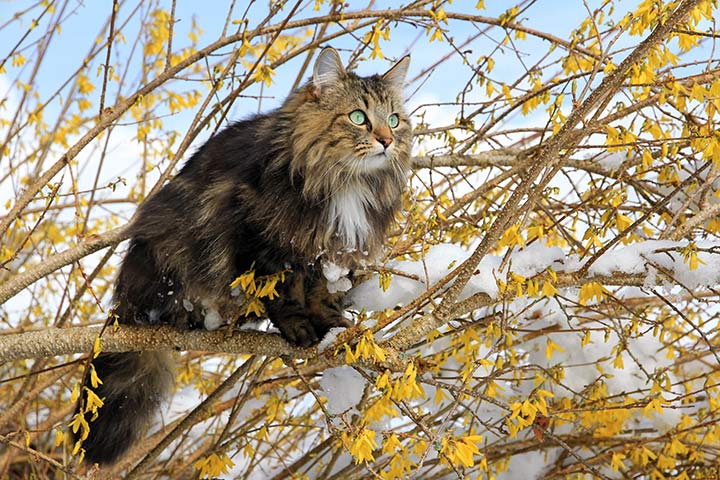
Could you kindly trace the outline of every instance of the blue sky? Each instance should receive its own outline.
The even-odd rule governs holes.
[[[61,32],[56,34],[33,84],[39,93],[41,101],[49,97],[79,67],[98,36],[105,36],[104,27],[112,1],[69,0]],[[406,24],[392,26],[391,40],[383,43],[383,51],[389,60],[367,60],[358,66],[359,73],[366,74],[385,71],[392,63],[390,59],[399,57],[408,51],[412,56],[409,78],[413,78],[453,50],[448,42],[429,42],[424,28]],[[408,92],[417,92],[408,100],[411,109],[425,103],[453,102],[471,77],[472,71],[456,56],[408,87]],[[198,46],[203,47],[217,38],[226,19],[229,2],[217,1],[195,2],[180,0],[177,4],[174,43],[175,50],[189,45],[188,33],[195,21],[203,30]],[[527,27],[566,39],[588,13],[582,1],[540,0],[530,3],[519,19]],[[506,49],[492,55],[496,65],[490,76],[493,80],[511,83],[522,74],[525,68],[534,65],[547,51],[550,43],[528,34],[527,40],[516,43],[519,53]],[[130,126],[112,133],[116,138],[110,148],[112,164],[104,167],[102,178],[106,183],[119,176],[133,176],[141,146],[133,139],[134,127]],[[10,21],[15,13],[31,6],[35,2],[23,0],[12,2],[0,0],[0,25],[9,24],[0,30],[0,59],[4,58],[27,29],[31,18],[37,18],[42,8],[38,7],[19,21]],[[0,98],[9,95],[11,106],[21,93],[13,84],[16,80],[29,81],[37,46],[33,42],[47,29],[47,15],[23,44],[21,52],[30,61],[21,67],[12,67],[8,61],[6,74],[0,74]],[[277,69],[272,87],[263,90],[262,111],[277,106],[288,93],[304,59],[303,55]],[[462,49],[472,62],[496,49],[504,34],[503,29],[493,28]],[[479,12],[474,8],[477,0],[457,0],[445,6],[448,11],[497,17],[515,2],[486,0],[487,9]],[[125,64],[140,26],[138,14],[124,31],[127,42],[113,45],[112,65]],[[486,29],[485,25],[451,20],[447,28],[456,45]],[[444,105],[426,109],[425,120],[435,127],[452,123],[458,112],[457,106]],[[123,2],[118,13],[118,26],[138,4],[143,15],[153,8],[170,9],[171,1],[163,0],[152,3],[135,1]],[[191,109],[173,115],[163,112],[164,130],[185,131],[196,111]],[[245,117],[259,110],[257,100],[241,97],[235,101],[226,121]],[[514,113],[503,127],[542,125],[547,114],[542,106],[527,118]],[[90,65],[88,76],[97,88],[87,96],[96,106],[99,102],[101,77],[98,69],[104,58],[104,53]],[[127,94],[139,87],[140,57],[136,54],[130,64],[127,82],[121,93]],[[267,14],[267,2],[255,2],[248,17],[252,26]],[[347,48],[356,44],[356,40],[346,37],[329,43],[340,50],[344,61],[348,58]],[[471,101],[487,101],[485,89],[474,86],[465,99]],[[302,17],[327,13],[327,4],[318,13],[311,10],[315,0],[306,0]],[[45,117],[50,122],[60,109],[59,101],[48,104]],[[638,3],[634,0],[618,2],[618,17]],[[245,2],[237,2],[232,19],[241,18]],[[379,1],[374,6],[379,9],[396,6],[397,2]],[[559,66],[551,66],[544,71],[545,78],[559,73]],[[362,9],[366,4],[351,0],[350,10]],[[90,149],[98,143],[94,142],[83,153],[89,160],[96,154]],[[618,46],[638,41],[637,36],[619,41]],[[257,84],[244,93],[257,95],[261,89]],[[551,54],[551,58],[558,58],[566,52],[558,49]],[[198,85],[180,82],[178,88],[185,89]],[[0,115],[7,115],[13,110],[7,107]],[[195,143],[202,142],[207,135],[203,133]],[[596,8],[601,2],[593,1],[590,8]]]
[[[73,11],[63,23],[61,33],[55,37],[35,83],[43,96],[48,95],[57,88],[59,80],[67,78],[80,64],[95,38],[102,33],[103,23],[110,12],[111,1],[79,1],[70,0],[67,11]],[[194,19],[204,31],[199,43],[201,47],[215,38],[225,22],[228,1],[194,2],[177,1],[174,46],[180,48],[189,44],[187,36]],[[570,32],[586,14],[581,1],[567,2],[551,0],[537,2],[523,15],[528,25],[539,30],[549,31],[566,39]],[[409,49],[413,57],[411,76],[451,50],[448,43],[427,43],[424,29],[402,26],[393,29],[391,42],[384,42],[383,51],[388,57],[397,57]],[[467,69],[463,69],[458,62],[449,62],[443,66],[441,74],[434,75],[424,84],[423,91],[437,93],[460,90],[467,76]],[[0,31],[0,58],[4,58],[17,39],[25,33],[30,18],[35,17],[42,10],[37,7],[33,16],[24,16],[22,22],[14,22]],[[503,1],[487,1],[487,10],[480,12],[474,9],[475,0],[457,0],[445,8],[450,11],[496,16],[515,3]],[[289,89],[302,59],[289,63],[278,73],[272,93],[281,98]],[[0,0],[0,25],[9,20],[16,11],[20,11],[36,2],[26,1],[7,2]],[[473,52],[470,56],[475,57],[493,48],[493,41],[502,39],[500,30],[496,29],[487,37],[482,37],[469,47]],[[458,43],[475,34],[482,26],[475,27],[465,22],[451,22],[450,33]],[[116,53],[127,55],[132,45],[132,40],[140,24],[135,20],[125,32],[128,43],[114,46]],[[531,57],[534,50],[546,50],[547,43],[530,37],[521,46]],[[380,61],[360,65],[360,73],[368,73],[387,68],[391,64]],[[267,13],[265,2],[259,2],[251,8],[250,20],[256,22]],[[511,78],[513,71],[520,66],[511,58],[506,66],[498,56],[497,68],[505,68],[504,74]],[[122,20],[135,6],[137,2],[124,2],[117,17]],[[342,39],[331,44],[340,48],[354,43],[353,39]],[[397,5],[397,2],[376,2],[377,9]],[[36,38],[44,31],[42,19],[40,25],[29,38]],[[243,2],[237,2],[234,19],[240,17]],[[12,81],[16,70],[10,68],[4,79]],[[22,53],[29,58],[35,53],[32,45]],[[350,8],[362,8],[366,4],[352,0]],[[170,9],[171,1],[158,1],[160,7]],[[310,7],[303,15],[317,15]]]

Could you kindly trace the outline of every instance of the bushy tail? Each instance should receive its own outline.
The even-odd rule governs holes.
[[[171,354],[165,352],[130,352],[122,353],[102,354],[92,361],[96,374],[103,383],[94,388],[90,384],[90,378],[86,378],[85,386],[90,388],[105,404],[97,410],[99,416],[91,421],[93,413],[84,413],[90,428],[87,438],[83,441],[82,446],[85,450],[85,458],[93,463],[107,464],[112,463],[124,454],[141,437],[170,388],[173,381]],[[77,410],[87,411],[88,396],[84,394]],[[76,434],[76,440],[83,434],[81,429]]]

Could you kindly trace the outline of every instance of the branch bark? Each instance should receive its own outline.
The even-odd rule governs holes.
[[[305,359],[319,356],[316,348],[300,348],[292,346],[278,335],[252,330],[240,330],[228,335],[224,329],[214,331],[196,330],[179,330],[169,326],[134,326],[120,325],[117,330],[107,329],[101,338],[102,352],[121,352],[163,350],[186,351],[203,351],[215,353],[244,354]],[[50,328],[46,330],[0,335],[0,362],[91,352],[97,336],[101,333],[101,327],[72,327],[68,328]],[[645,283],[645,274],[631,275],[620,273],[609,276],[581,277],[576,272],[560,273],[555,287],[562,288],[578,286],[588,282],[599,282],[604,285],[641,286]],[[404,328],[384,345],[399,352],[403,351],[439,325],[428,320],[432,313]],[[474,295],[455,305],[451,315],[460,316],[477,309],[510,299],[512,295],[508,292],[499,298],[494,299],[483,293]],[[357,333],[357,329],[350,329],[339,337],[337,343],[352,342],[352,332]]]
[[[278,335],[250,330],[242,330],[229,335],[223,330],[212,331],[198,330],[183,331],[167,326],[129,326],[121,325],[117,330],[107,329],[101,338],[102,352],[121,352],[155,350],[167,350],[184,351],[189,350],[221,353],[266,355],[275,357],[286,356],[302,359],[315,354],[315,350],[293,347]],[[90,352],[98,335],[101,331],[101,327],[73,327],[60,329],[52,328],[46,330],[5,335],[0,336],[0,362]]]

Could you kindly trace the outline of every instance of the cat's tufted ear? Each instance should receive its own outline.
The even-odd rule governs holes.
[[[389,82],[397,87],[397,88],[402,89],[404,88],[406,76],[408,71],[410,60],[410,56],[406,55],[393,66],[386,72],[382,76],[383,79]]]
[[[313,71],[313,76],[312,80],[315,87],[321,89],[325,86],[336,82],[346,74],[341,60],[336,50],[330,47],[325,47],[320,53],[315,63]]]

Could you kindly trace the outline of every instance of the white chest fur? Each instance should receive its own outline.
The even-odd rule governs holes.
[[[363,185],[352,184],[342,188],[334,193],[331,199],[328,214],[328,222],[330,226],[342,240],[346,247],[350,249],[362,249],[366,242],[367,237],[370,231],[370,225],[368,221],[368,209],[373,207],[375,202],[369,189]]]

